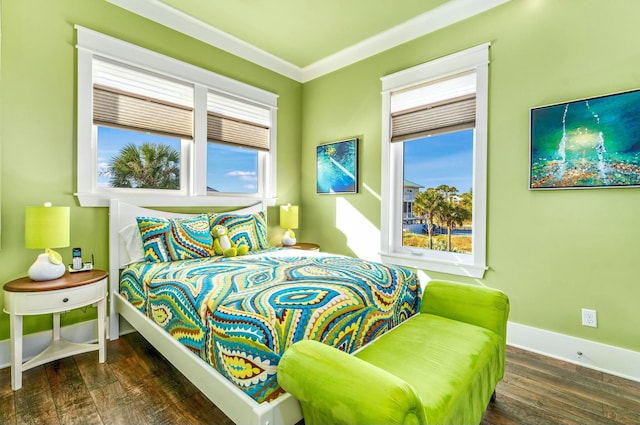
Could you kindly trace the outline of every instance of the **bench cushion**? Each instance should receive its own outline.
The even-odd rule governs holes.
[[[463,424],[480,423],[496,384],[502,378],[500,348],[504,343],[498,335],[484,328],[434,315],[424,313],[413,317],[392,331],[387,333],[354,355],[359,358],[386,371],[410,384],[421,399],[428,423],[443,424]]]

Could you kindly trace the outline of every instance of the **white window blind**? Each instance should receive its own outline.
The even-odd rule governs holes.
[[[102,125],[158,134],[187,139],[193,139],[193,105],[194,91],[193,86],[165,77],[131,67],[102,60],[95,60],[93,70],[93,121],[95,125]]]
[[[269,108],[264,107],[217,93],[209,92],[207,100],[207,141],[223,143],[266,151],[269,151],[269,141],[271,114]]]
[[[476,81],[475,72],[466,74],[427,84],[407,90],[392,93],[390,109],[391,115],[391,141],[396,142],[470,128],[475,125],[476,100],[475,101]]]

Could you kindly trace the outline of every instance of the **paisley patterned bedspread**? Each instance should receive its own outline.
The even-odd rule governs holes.
[[[120,293],[142,312],[258,402],[273,400],[283,393],[276,380],[276,367],[281,356],[290,345],[301,339],[314,339],[351,353],[419,311],[421,290],[416,274],[408,269],[348,257],[276,248],[257,254],[231,258],[213,257],[162,263],[138,263],[128,266],[121,275]]]

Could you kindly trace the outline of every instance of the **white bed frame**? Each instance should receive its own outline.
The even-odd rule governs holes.
[[[125,246],[119,235],[120,230],[128,225],[136,222],[136,216],[151,216],[168,218],[189,216],[189,214],[153,210],[111,199],[109,214],[109,253],[110,295],[109,334],[112,341],[120,336],[120,316],[131,325],[178,369],[207,397],[230,418],[237,424],[258,425],[293,425],[303,418],[299,404],[296,399],[288,394],[284,394],[271,402],[258,403],[245,393],[236,387],[212,367],[185,347],[134,307],[119,294],[119,279],[120,267],[128,261]],[[240,214],[253,213],[264,209],[266,205],[260,203],[232,212]]]

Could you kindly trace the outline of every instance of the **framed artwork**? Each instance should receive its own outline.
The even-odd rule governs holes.
[[[358,193],[358,138],[353,138],[347,140],[336,142],[328,143],[317,146],[316,179],[316,193],[321,194]]]
[[[530,112],[530,172],[529,189],[535,189],[607,188],[616,187],[640,187],[640,96],[640,89],[631,91],[607,95],[552,105],[532,108]]]

